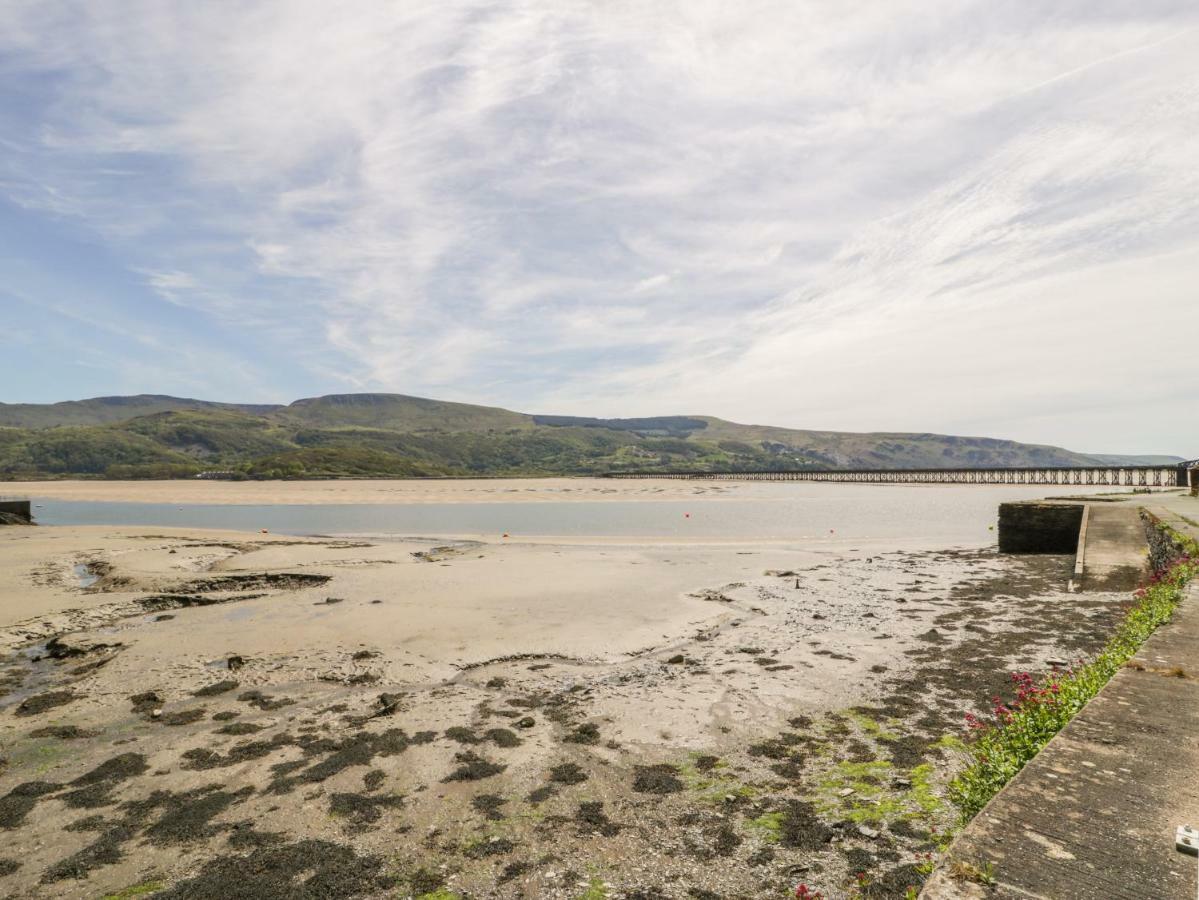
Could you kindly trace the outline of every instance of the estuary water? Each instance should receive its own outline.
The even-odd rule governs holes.
[[[122,525],[206,528],[291,534],[363,534],[417,536],[495,536],[725,540],[843,541],[893,538],[976,544],[991,542],[1000,502],[1095,492],[1094,488],[958,485],[873,485],[810,483],[757,483],[731,497],[697,496],[689,499],[528,502],[365,504],[192,504],[77,501],[35,497],[35,520],[42,525]]]

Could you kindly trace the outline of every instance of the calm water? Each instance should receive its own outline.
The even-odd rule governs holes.
[[[999,502],[1095,491],[1087,488],[1002,486],[856,485],[790,483],[749,485],[738,499],[703,497],[684,500],[646,501],[439,503],[385,505],[193,505],[35,500],[35,518],[41,525],[120,525],[196,527],[295,534],[500,535],[529,536],[843,540],[879,538],[909,538],[951,542],[984,542],[991,540]]]

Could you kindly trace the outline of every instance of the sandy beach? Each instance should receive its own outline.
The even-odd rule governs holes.
[[[320,481],[241,481],[199,480],[147,481],[61,481],[5,482],[0,493],[82,501],[114,500],[143,503],[265,504],[355,504],[616,501],[735,497],[753,493],[752,483],[727,482],[694,482],[670,479],[620,480],[581,477],[559,478],[484,479],[346,480]]]
[[[174,528],[75,526],[0,529],[0,826],[0,895],[92,897],[139,887],[166,897],[280,896],[301,858],[326,896],[778,898],[805,880],[832,896],[903,896],[954,816],[943,796],[964,714],[1006,689],[1007,673],[1085,654],[1101,643],[1123,594],[1064,595],[1069,558],[1001,558],[985,546],[897,547],[895,541],[846,547],[687,541],[311,538]],[[269,490],[315,503],[332,494],[392,490],[375,484],[139,484],[137,499],[199,502],[197,492]],[[394,484],[407,498],[464,496],[491,482]],[[530,484],[525,493],[545,500],[577,486],[574,479]],[[75,498],[110,485],[39,483]]]

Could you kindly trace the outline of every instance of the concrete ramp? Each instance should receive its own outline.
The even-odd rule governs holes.
[[[1134,589],[1144,580],[1148,571],[1148,544],[1138,507],[1122,504],[1093,503],[1088,505],[1080,533],[1076,566],[1076,588],[1089,591],[1125,591]]]

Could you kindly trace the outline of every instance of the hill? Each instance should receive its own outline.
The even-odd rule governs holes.
[[[624,470],[714,470],[975,467],[1114,464],[1122,457],[1096,457],[1055,447],[984,438],[930,434],[830,432],[744,425],[706,416],[669,416],[621,419],[525,414],[498,408],[390,394],[344,394],[298,400],[288,405],[222,403],[157,395],[100,398],[51,404],[0,404],[0,477],[189,477],[206,470],[228,471],[238,477],[408,477],[470,475],[572,475]],[[1129,457],[1130,464],[1158,463],[1174,459]]]
[[[273,411],[272,419],[318,427],[357,426],[406,432],[434,431],[445,432],[483,432],[533,427],[533,417],[498,408],[434,400],[403,395],[366,393],[327,396],[299,400]]]
[[[37,429],[67,425],[94,425],[121,422],[141,416],[168,411],[214,409],[230,409],[256,414],[269,413],[279,407],[272,405],[250,404],[227,404],[161,395],[134,395],[101,397],[77,401],[67,401],[50,404],[0,404],[0,426]]]

